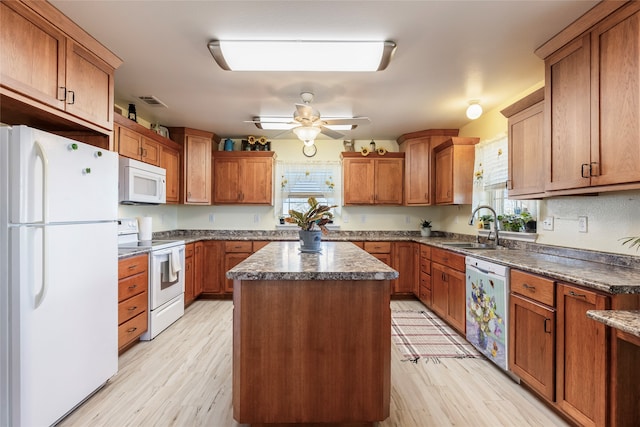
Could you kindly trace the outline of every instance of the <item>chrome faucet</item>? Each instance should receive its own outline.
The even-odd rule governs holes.
[[[496,212],[491,206],[485,205],[479,205],[472,211],[470,219],[468,223],[469,225],[473,225],[474,219],[474,217],[477,211],[484,208],[489,210],[492,212],[494,219],[495,237],[496,245],[498,246],[500,245],[499,236],[498,226],[497,221],[498,221]],[[490,238],[490,233],[489,236]]]

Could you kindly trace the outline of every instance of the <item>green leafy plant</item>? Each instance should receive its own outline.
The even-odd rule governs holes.
[[[338,206],[336,205],[329,206],[319,204],[315,197],[310,197],[308,200],[309,208],[306,212],[301,212],[294,210],[289,210],[289,217],[285,218],[285,221],[289,223],[293,223],[299,226],[301,230],[312,231],[318,227],[324,235],[329,232],[325,225],[333,219],[333,215],[329,210]]]
[[[628,244],[630,249],[631,248],[636,247],[636,251],[640,249],[640,237],[635,236],[633,237],[627,237],[619,239],[619,240],[623,240],[622,245],[626,245]]]
[[[431,228],[431,223],[432,221],[423,219],[423,220],[420,221],[420,224],[422,228]]]

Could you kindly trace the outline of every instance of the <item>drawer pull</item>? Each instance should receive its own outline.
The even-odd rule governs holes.
[[[137,329],[137,327],[133,327],[126,330],[128,331],[126,332],[130,333],[135,332]]]
[[[584,294],[578,294],[573,291],[569,291],[569,295],[573,297],[582,298],[586,298],[586,295]]]
[[[137,268],[137,264],[132,264],[134,265],[130,265],[128,268],[129,270],[133,270],[133,269]]]
[[[135,284],[133,285],[128,287],[129,290],[132,290],[136,288],[137,286],[137,284]]]
[[[544,329],[545,333],[550,333],[552,332],[550,328],[547,327],[549,322],[552,320],[548,318],[545,318],[544,321]]]
[[[128,311],[133,311],[137,309],[137,306],[133,306],[133,307],[128,308]]]
[[[523,283],[523,288],[524,288],[531,291],[531,292],[535,292],[535,286],[529,285],[527,283]]]

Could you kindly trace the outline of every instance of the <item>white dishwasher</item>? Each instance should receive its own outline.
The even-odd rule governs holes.
[[[466,261],[466,339],[490,360],[504,370],[508,371],[508,313],[509,309],[508,300],[510,291],[509,282],[509,268],[503,265],[497,264],[467,256]]]

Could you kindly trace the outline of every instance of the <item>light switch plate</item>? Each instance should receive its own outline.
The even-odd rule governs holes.
[[[584,233],[586,233],[588,229],[588,220],[587,216],[579,216],[578,219],[578,231]]]
[[[554,217],[552,216],[548,216],[547,218],[546,216],[543,222],[543,229],[549,231],[553,231],[554,225]]]

